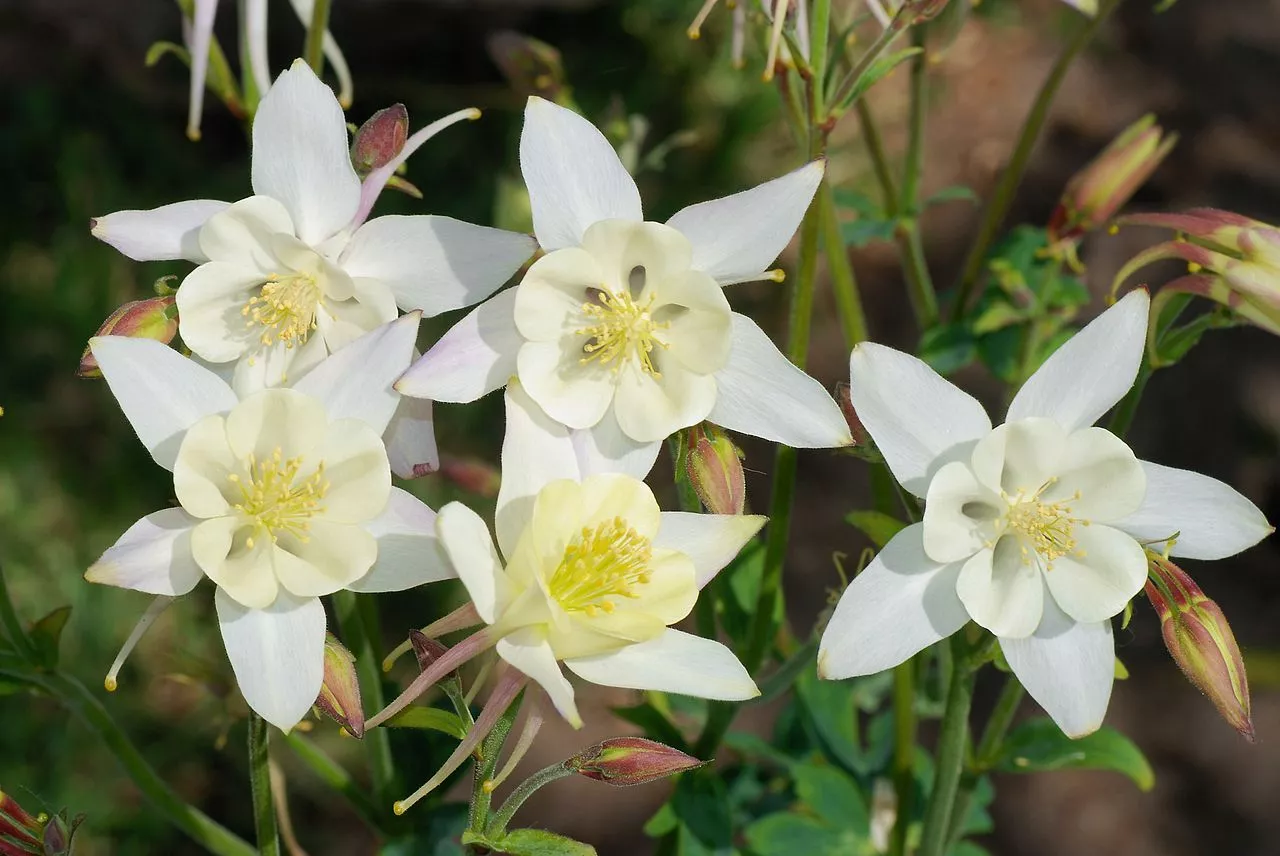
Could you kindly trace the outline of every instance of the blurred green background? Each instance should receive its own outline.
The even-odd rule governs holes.
[[[82,582],[81,572],[137,518],[170,503],[171,485],[133,436],[104,384],[74,377],[83,343],[118,304],[149,294],[155,278],[188,270],[183,263],[136,264],[89,237],[90,216],[192,198],[238,199],[249,193],[245,131],[211,97],[199,144],[184,138],[187,71],[172,57],[147,70],[141,61],[150,43],[180,35],[178,9],[166,0],[6,0],[0,7],[0,452],[0,557],[23,615],[30,620],[67,603],[74,611],[63,641],[63,663],[94,689],[149,598]],[[355,123],[396,100],[407,104],[414,127],[463,106],[480,106],[486,115],[433,138],[411,161],[407,177],[425,191],[425,201],[385,193],[380,211],[443,214],[483,223],[519,220],[500,187],[519,180],[514,161],[522,99],[507,86],[485,48],[490,34],[511,27],[559,47],[577,103],[598,123],[637,113],[650,123],[649,145],[690,130],[694,141],[638,177],[651,219],[780,173],[799,163],[755,53],[741,72],[728,64],[727,16],[721,10],[698,43],[685,38],[698,0],[335,0],[331,24],[356,75]],[[1117,642],[1134,678],[1118,687],[1109,720],[1146,748],[1160,777],[1155,794],[1141,795],[1120,778],[1086,772],[998,781],[996,854],[1279,854],[1280,702],[1268,688],[1280,679],[1280,579],[1270,544],[1197,575],[1206,591],[1221,602],[1253,660],[1258,747],[1247,747],[1175,673],[1146,606]],[[1272,94],[1280,67],[1280,10],[1264,0],[1184,0],[1157,17],[1146,0],[1131,0],[1068,81],[1013,216],[1043,224],[1064,181],[1128,122],[1151,109],[1184,139],[1134,205],[1145,208],[1214,205],[1280,221],[1280,123]],[[107,705],[163,776],[188,799],[241,834],[250,835],[249,798],[243,767],[243,707],[231,687],[206,588],[176,604],[140,644]],[[1280,424],[1280,347],[1258,331],[1215,335],[1182,366],[1155,379],[1132,437],[1139,455],[1224,477],[1280,519],[1275,463]],[[986,194],[1073,13],[1053,0],[987,0],[937,68],[924,192],[961,183]],[[195,853],[197,849],[150,810],[106,751],[53,701],[18,694],[0,697],[0,785],[29,807],[87,813],[81,851],[88,854]],[[866,546],[841,518],[866,498],[865,471],[856,461],[810,453],[805,459],[788,581],[792,620],[807,629],[836,579],[830,554]],[[609,855],[648,852],[638,827],[661,799],[661,789],[605,794],[577,782],[530,806],[532,822],[589,840]],[[876,339],[912,349],[915,336],[891,245],[874,243],[854,255]],[[293,817],[311,853],[373,852],[353,816],[301,774],[290,778]],[[492,397],[474,406],[439,408],[438,437],[446,453],[494,458],[501,435],[501,402]],[[976,221],[976,208],[961,202],[933,209],[924,223],[936,279],[951,281]],[[383,600],[383,621],[389,640],[443,612],[450,595],[423,591]],[[816,322],[811,371],[828,386],[841,378],[846,353],[825,292]],[[1090,285],[1100,294],[1121,262],[1154,236],[1127,232],[1086,245]],[[868,184],[854,122],[835,134],[831,171],[842,187]],[[777,332],[785,293],[769,283],[737,287],[734,302]],[[278,70],[297,52],[303,33],[282,1],[271,5],[271,55]],[[874,97],[891,147],[902,143],[902,81],[891,77]],[[771,456],[764,445],[746,444],[754,507],[765,508]],[[581,748],[588,738],[552,728],[547,761]],[[435,476],[414,487],[434,505],[462,494]],[[326,726],[325,743],[363,777],[360,757]],[[430,774],[430,757],[398,755],[409,784]],[[223,3],[217,30],[224,44],[234,44],[234,3]],[[960,379],[994,403],[999,388],[975,372]],[[454,320],[443,317],[423,326],[425,342]],[[623,730],[604,722],[598,736]]]

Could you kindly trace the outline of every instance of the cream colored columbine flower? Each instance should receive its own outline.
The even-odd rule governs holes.
[[[399,398],[390,383],[410,362],[418,321],[416,313],[372,331],[323,363],[293,388],[268,389],[241,398],[215,374],[154,340],[100,337],[90,343],[106,379],[130,422],[157,462],[173,472],[178,507],[155,512],[138,521],[86,572],[86,579],[170,598],[189,593],[204,576],[215,584],[217,614],[228,656],[247,703],[268,721],[286,730],[297,723],[317,699],[322,681],[325,614],[319,597],[344,589],[363,592],[395,591],[454,576],[436,539],[434,512],[410,494],[392,486],[387,452],[381,438]],[[141,633],[134,633],[107,679],[111,689],[121,662]]]
[[[821,179],[824,166],[819,161],[748,191],[681,210],[665,224],[644,221],[637,187],[603,134],[576,113],[536,97],[528,101],[520,148],[522,172],[529,190],[536,235],[547,255],[534,263],[518,286],[483,303],[442,338],[397,385],[404,394],[439,401],[470,402],[517,377],[529,396],[552,418],[581,434],[580,441],[637,477],[648,473],[664,437],[703,420],[796,447],[821,448],[852,442],[840,410],[821,385],[790,363],[752,320],[731,311],[721,286],[773,276],[765,271],[790,240]]]
[[[1108,703],[1114,674],[1111,620],[1142,589],[1147,576],[1147,549],[1195,559],[1222,559],[1253,545],[1273,531],[1261,511],[1230,487],[1206,476],[1139,461],[1124,442],[1103,428],[1090,427],[1130,389],[1141,362],[1150,307],[1146,291],[1133,291],[1054,353],[1020,390],[1010,406],[1006,422],[994,429],[980,404],[913,357],[876,344],[860,344],[851,355],[851,402],[901,485],[926,501],[923,521],[901,531],[842,595],[820,644],[819,671],[827,679],[864,675],[893,667],[972,620],[993,633],[1015,675],[1068,735],[1081,736],[1099,728]]]
[[[580,456],[567,429],[548,418],[515,382],[506,391],[508,425],[502,453],[503,477],[496,510],[496,545],[485,522],[465,505],[450,502],[436,520],[441,543],[472,599],[463,616],[485,627],[435,661],[398,700],[369,721],[369,728],[385,721],[460,663],[491,646],[508,666],[475,729],[439,773],[410,799],[396,805],[399,812],[444,780],[465,758],[528,679],[543,688],[558,711],[576,728],[581,725],[572,687],[561,671],[561,663],[582,679],[606,686],[663,691],[713,699],[740,700],[759,695],[754,682],[732,652],[721,643],[673,629],[693,608],[699,592],[763,525],[764,517],[662,512],[647,485],[629,475],[596,471],[593,459]]]

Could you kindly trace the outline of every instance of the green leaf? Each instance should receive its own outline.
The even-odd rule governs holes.
[[[1126,737],[1115,730],[1105,727],[1087,736],[1074,740],[1068,737],[1049,719],[1036,719],[1021,725],[1007,738],[997,761],[998,769],[1009,772],[1025,772],[1048,771],[1071,768],[1111,770],[1129,776],[1144,792],[1154,787],[1154,772],[1139,748]]]
[[[706,772],[684,775],[678,780],[671,802],[680,827],[681,853],[728,854],[732,852],[732,823],[724,780],[716,775]]]
[[[995,376],[1007,383],[1013,383],[1019,371],[1019,359],[1022,343],[1022,330],[1018,327],[1007,327],[978,339],[977,352],[979,357]]]
[[[496,853],[509,854],[509,856],[596,856],[597,850],[592,846],[548,831],[537,829],[517,829],[494,841],[485,840],[477,838],[469,841],[470,836],[464,836],[463,840],[467,843],[478,843],[490,847]]]
[[[816,667],[810,667],[802,673],[796,685],[797,694],[803,712],[818,735],[828,754],[839,763],[850,769],[859,769],[861,753],[857,733],[857,723],[853,698],[854,681],[824,681],[817,678]]]
[[[640,727],[649,737],[681,751],[689,751],[688,742],[679,730],[662,712],[646,701],[634,706],[613,708],[612,712],[620,718]]]
[[[859,217],[858,219],[841,223],[840,229],[842,238],[845,245],[853,247],[862,247],[876,241],[890,242],[894,240],[896,222],[892,220],[873,219]]]
[[[820,818],[835,828],[852,831],[865,838],[869,833],[869,816],[866,804],[856,782],[846,773],[834,767],[807,763],[799,763],[792,766],[792,773],[798,798]]]
[[[944,376],[955,372],[971,363],[978,355],[974,338],[969,328],[963,324],[944,324],[929,330],[922,337],[918,355],[936,371]]]
[[[457,714],[437,708],[422,706],[411,706],[384,723],[391,727],[433,730],[447,734],[460,740],[465,737],[467,728]]]
[[[644,833],[652,838],[660,838],[678,829],[679,822],[671,802],[667,802],[662,805],[655,814],[646,821],[643,827]]]
[[[1011,325],[1023,322],[1027,317],[1026,311],[1004,300],[991,302],[974,319],[971,326],[972,332],[979,337],[1005,328]]]
[[[35,647],[36,656],[41,665],[50,669],[56,668],[58,663],[60,638],[71,613],[71,606],[65,606],[54,610],[34,623],[27,634]]]
[[[969,841],[962,841],[950,852],[950,856],[991,856],[990,852],[976,843]]]
[[[885,215],[882,206],[868,195],[859,192],[848,188],[836,188],[834,192],[836,206],[841,209],[851,210],[857,213],[862,217],[870,219],[884,219]]]
[[[877,547],[882,548],[899,532],[906,527],[906,523],[888,514],[873,510],[851,511],[846,517],[846,521],[852,525],[868,537]]]
[[[746,757],[768,761],[785,770],[789,770],[795,759],[760,737],[746,732],[730,731],[724,739],[724,745]]]
[[[769,815],[751,824],[745,831],[745,836],[751,851],[759,856],[794,856],[799,853],[808,856],[849,856],[858,852],[855,848],[858,842],[848,830],[833,829],[816,819],[785,812]]]
[[[378,852],[378,856],[466,856],[467,852],[459,840],[467,825],[468,817],[466,804],[451,802],[436,806],[427,812],[423,812],[416,831],[411,835],[388,840]]]
[[[912,47],[882,56],[870,65],[854,83],[849,93],[837,107],[837,113],[845,110],[861,97],[874,85],[894,70],[897,66],[923,51],[923,47]]]
[[[928,197],[924,203],[925,207],[949,202],[962,201],[977,205],[982,201],[977,193],[967,186],[959,185],[954,185],[942,189]]]

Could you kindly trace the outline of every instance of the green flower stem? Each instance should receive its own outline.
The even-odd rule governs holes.
[[[343,641],[355,657],[357,674],[365,710],[382,710],[386,705],[380,668],[381,656],[378,641],[380,631],[376,603],[370,595],[359,596],[350,591],[340,590],[332,596]],[[389,738],[389,729],[375,728],[368,730],[361,742],[368,756],[376,800],[391,802],[397,785]]]
[[[994,195],[985,210],[977,235],[965,262],[952,312],[952,320],[960,320],[983,269],[988,252],[1006,216],[1023,177],[1036,143],[1049,115],[1049,111],[1071,65],[1123,0],[1102,0],[1097,14],[1084,25],[1058,58],[1041,88],[1024,122],[1010,162],[1004,170]]]
[[[813,0],[809,18],[810,24],[810,66],[815,72],[815,77],[810,86],[810,115],[814,117],[822,116],[825,108],[825,91],[830,35],[831,0]]]
[[[967,648],[962,631],[953,635],[949,643],[952,647],[954,662],[936,753],[934,781],[925,812],[922,839],[916,856],[944,856],[952,816],[969,736],[969,717],[972,701],[976,671],[970,667]]]
[[[60,672],[51,672],[37,676],[17,674],[18,678],[38,686],[57,699],[99,736],[103,744],[114,754],[134,783],[167,820],[211,853],[221,856],[253,856],[257,851],[248,843],[182,799],[164,782],[132,743],[99,700],[79,681]]]
[[[868,154],[871,159],[874,171],[881,190],[883,207],[887,216],[895,219],[899,213],[899,199],[895,181],[880,132],[869,105],[865,99],[859,99],[855,104]]]
[[[993,766],[1000,753],[1004,739],[1025,696],[1025,690],[1016,677],[1011,674],[1006,679],[1005,684],[984,729],[974,756],[972,768],[962,777],[953,809],[948,836],[948,851],[952,850],[962,837],[965,823],[978,779]]]
[[[514,789],[500,808],[493,816],[486,830],[485,836],[495,841],[505,834],[507,827],[514,815],[528,798],[540,788],[552,782],[574,775],[574,771],[568,768],[565,762],[558,762],[533,774]]]
[[[841,325],[847,345],[852,346],[867,339],[868,331],[858,285],[841,232],[834,199],[834,192],[829,182],[824,178],[818,189],[818,200],[823,229],[823,246]]]
[[[303,736],[295,729],[281,737],[298,759],[322,782],[345,798],[356,813],[368,826],[383,836],[388,836],[394,831],[389,827],[387,815],[370,798],[365,787],[354,780],[346,770],[312,741]]]
[[[482,834],[491,826],[490,813],[492,802],[492,786],[485,786],[494,778],[501,752],[519,714],[525,695],[522,690],[502,714],[480,745],[476,758],[472,794],[469,808],[468,829],[474,833]]]
[[[280,856],[280,842],[277,825],[277,817],[270,783],[269,762],[269,748],[270,726],[259,716],[251,710],[248,720],[248,761],[255,830],[258,844],[258,852],[263,856]]]
[[[929,91],[929,69],[930,57],[927,42],[927,25],[921,24],[911,29],[912,46],[921,49],[911,60],[909,132],[901,199],[897,209],[906,215],[895,231],[912,305],[920,330],[928,330],[937,324],[939,315],[936,293],[927,266],[918,221],[920,210],[920,187],[923,176]]]
[[[893,747],[892,776],[897,799],[897,812],[890,842],[889,856],[905,856],[907,852],[907,841],[911,818],[914,810],[914,762],[917,734],[917,719],[914,702],[915,690],[915,666],[916,658],[912,657],[893,669],[893,693],[894,743]]]
[[[323,46],[324,36],[328,28],[331,0],[314,0],[313,5],[312,17],[307,29],[304,47],[304,59],[318,75],[322,74],[324,66]]]
[[[828,103],[833,111],[843,111],[848,106],[844,104],[854,93],[858,83],[862,77],[900,35],[904,26],[900,13],[881,33],[853,65]],[[821,112],[813,114],[822,120],[826,118]]]
[[[247,0],[241,0],[238,4],[239,22],[239,37],[238,48],[241,59],[240,86],[243,92],[243,104],[246,116],[247,130],[251,128],[251,121],[264,94],[260,92],[253,72],[252,63],[247,59],[250,55],[248,41]],[[210,65],[213,65],[215,57],[223,52],[219,49],[211,52]],[[226,74],[228,80],[234,80],[228,65]],[[226,64],[225,55],[222,59],[222,64]],[[270,69],[266,70],[270,78]]]

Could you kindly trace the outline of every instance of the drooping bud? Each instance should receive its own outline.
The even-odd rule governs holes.
[[[666,745],[642,737],[617,737],[607,739],[586,749],[565,761],[565,767],[584,776],[618,787],[644,784],[703,766],[707,763]]]
[[[84,819],[81,815],[68,823],[64,812],[51,817],[44,814],[33,816],[27,812],[9,795],[0,790],[0,856],[71,856],[75,831]]]
[[[375,112],[355,133],[351,149],[351,162],[361,179],[371,171],[387,164],[403,150],[408,137],[409,122],[407,110],[403,104],[398,103]]]
[[[567,107],[571,99],[560,53],[554,46],[515,31],[505,30],[494,33],[488,38],[486,46],[491,57],[515,92],[522,97],[536,95]]]
[[[744,513],[746,494],[745,478],[742,463],[742,453],[722,429],[709,423],[702,423],[688,431],[688,447],[685,459],[686,474],[704,507],[711,513],[740,515]]]
[[[1226,721],[1250,742],[1254,741],[1249,689],[1243,661],[1233,633],[1220,607],[1206,596],[1186,572],[1166,559],[1149,554],[1149,575],[1145,590],[1160,619],[1163,638],[1170,653],[1189,681],[1208,697]]]
[[[1128,127],[1098,156],[1069,181],[1048,225],[1050,241],[1054,246],[1073,245],[1085,234],[1106,224],[1128,201],[1171,151],[1177,140],[1177,134],[1166,135],[1149,113]]]
[[[175,338],[178,328],[178,315],[175,298],[171,295],[164,295],[123,304],[104,321],[95,336],[122,336],[153,339],[168,344]],[[100,378],[102,374],[90,348],[86,347],[82,355],[77,373],[81,378]]]
[[[353,736],[361,739],[365,731],[365,718],[354,655],[331,633],[326,633],[324,652],[324,675],[321,691],[314,706]]]
[[[466,491],[481,497],[490,498],[496,497],[500,486],[501,477],[498,469],[488,462],[475,458],[447,456],[441,456],[440,461],[439,473],[451,482]]]

